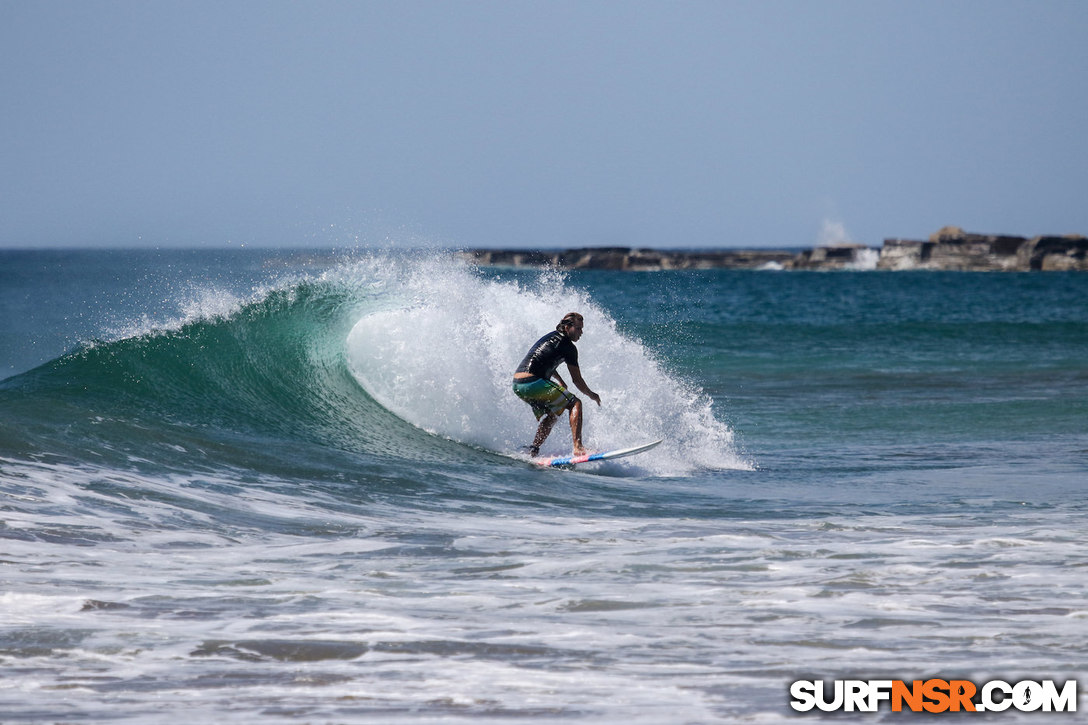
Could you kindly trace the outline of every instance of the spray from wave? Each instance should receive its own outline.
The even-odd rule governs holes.
[[[844,224],[840,221],[829,219],[824,219],[817,240],[818,246],[829,246],[847,244],[852,244],[853,241]]]
[[[639,341],[622,335],[612,317],[585,292],[571,287],[564,276],[554,271],[542,272],[531,284],[482,278],[467,267],[442,258],[418,261],[397,269],[398,293],[379,308],[366,311],[347,336],[346,359],[354,377],[375,400],[401,418],[433,434],[500,453],[513,454],[530,441],[536,426],[530,411],[510,390],[513,371],[530,344],[553,327],[569,311],[579,311],[585,316],[585,334],[579,343],[580,368],[588,384],[602,396],[602,407],[587,403],[585,439],[588,448],[609,449],[663,438],[666,442],[652,456],[644,456],[637,464],[640,469],[656,475],[684,475],[699,469],[751,467],[736,455],[732,431],[714,417],[709,397],[697,388],[673,378]],[[570,448],[570,433],[561,420],[543,449],[558,453]]]
[[[825,219],[822,224],[821,230],[818,236],[817,245],[824,247],[848,246],[853,247],[857,246],[843,223],[835,220]],[[876,269],[879,258],[879,251],[871,248],[859,248],[854,250],[852,261],[844,265],[844,269],[854,271],[870,271]]]

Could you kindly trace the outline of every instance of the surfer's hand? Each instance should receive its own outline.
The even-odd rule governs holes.
[[[588,397],[596,402],[600,407],[601,403],[600,396],[594,392],[588,393]]]

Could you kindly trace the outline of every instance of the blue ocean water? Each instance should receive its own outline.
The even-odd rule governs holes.
[[[473,269],[442,252],[142,251],[0,252],[0,721],[175,723],[179,712],[198,722],[504,722],[681,723],[793,721],[788,685],[797,679],[1075,679],[1088,686],[1088,504],[1088,275],[725,271],[638,273]],[[586,315],[581,371],[604,403],[587,407],[586,444],[601,449],[665,438],[651,454],[566,471],[536,470],[520,454],[536,423],[509,387],[511,372],[529,344],[572,309]],[[544,450],[560,454],[570,447],[569,432],[559,424]],[[1009,710],[999,720],[1028,722],[1043,716]],[[898,720],[908,715],[883,711],[865,719]]]

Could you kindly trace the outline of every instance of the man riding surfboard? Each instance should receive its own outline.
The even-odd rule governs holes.
[[[582,377],[578,364],[578,351],[574,344],[583,335],[584,321],[582,314],[572,312],[564,316],[554,331],[542,337],[531,347],[514,374],[513,389],[516,395],[531,406],[536,417],[540,422],[530,450],[531,456],[536,457],[562,411],[568,410],[573,444],[573,456],[585,455],[582,439],[582,401],[567,390],[565,382],[555,369],[565,362],[575,387],[600,406],[601,402],[599,395],[590,389]]]

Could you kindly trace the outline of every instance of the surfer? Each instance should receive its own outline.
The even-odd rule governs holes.
[[[600,405],[600,396],[590,389],[582,377],[578,364],[578,353],[575,344],[583,334],[584,320],[581,314],[572,312],[564,316],[554,331],[542,337],[531,347],[514,374],[513,389],[516,395],[531,406],[536,417],[540,422],[529,453],[535,458],[562,411],[568,410],[573,444],[573,456],[585,455],[582,439],[582,401],[568,391],[566,384],[555,368],[565,362],[573,383],[586,396]]]

